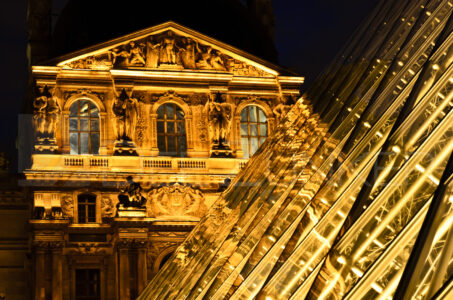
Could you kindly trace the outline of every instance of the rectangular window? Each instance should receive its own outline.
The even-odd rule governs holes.
[[[101,300],[100,293],[100,269],[75,269],[76,285],[76,300]]]
[[[81,223],[95,223],[96,221],[96,197],[95,195],[87,194],[83,194],[78,196],[78,206],[77,204],[78,212],[78,222]]]

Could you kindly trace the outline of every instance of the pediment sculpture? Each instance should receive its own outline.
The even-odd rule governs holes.
[[[193,37],[180,35],[171,30],[169,30],[159,33],[153,34],[134,40],[130,40],[122,44],[113,46],[100,53],[88,54],[83,58],[62,63],[63,68],[82,69],[108,70],[114,68],[120,69],[125,68],[166,69],[214,70],[227,72],[243,76],[269,76],[270,74],[258,68],[224,53],[222,50],[215,48],[207,43]]]
[[[149,214],[153,217],[158,217],[162,216],[171,217],[179,217],[186,216],[199,217],[203,216],[206,211],[205,201],[203,193],[199,189],[195,188],[190,185],[184,185],[177,183],[167,186],[163,186],[150,190],[148,198],[151,200],[148,202]]]

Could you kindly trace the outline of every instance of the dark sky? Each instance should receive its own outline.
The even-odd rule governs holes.
[[[279,54],[280,64],[293,70],[306,77],[306,83],[309,84],[329,63],[355,29],[369,13],[379,0],[310,0],[273,0],[275,15],[276,31],[276,43]],[[21,109],[25,91],[27,71],[26,50],[26,0],[18,0],[14,1],[2,1],[0,8],[0,46],[1,86],[2,90],[1,97],[0,122],[1,130],[0,137],[2,141],[0,145],[0,151],[14,153],[15,141],[17,134],[18,115]],[[60,12],[67,0],[54,0],[54,13],[56,17]]]

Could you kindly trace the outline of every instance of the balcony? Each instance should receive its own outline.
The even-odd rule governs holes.
[[[64,155],[34,154],[32,168],[24,172],[28,179],[36,179],[40,178],[54,175],[72,174],[81,177],[96,174],[100,175],[113,176],[127,173],[144,175],[151,174],[181,174],[234,176],[242,169],[247,161],[247,159],[224,158],[190,158],[168,157],[149,157],[127,156],[109,156],[87,155]]]

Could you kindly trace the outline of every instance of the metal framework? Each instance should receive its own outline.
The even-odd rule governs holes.
[[[400,299],[447,299],[453,295],[452,233],[453,225],[452,209],[453,197],[452,169],[453,135],[453,6],[452,0],[380,1],[377,8],[357,31],[340,56],[298,102],[210,210],[208,214],[192,232],[146,288],[139,299],[341,299],[387,299],[393,297]]]

